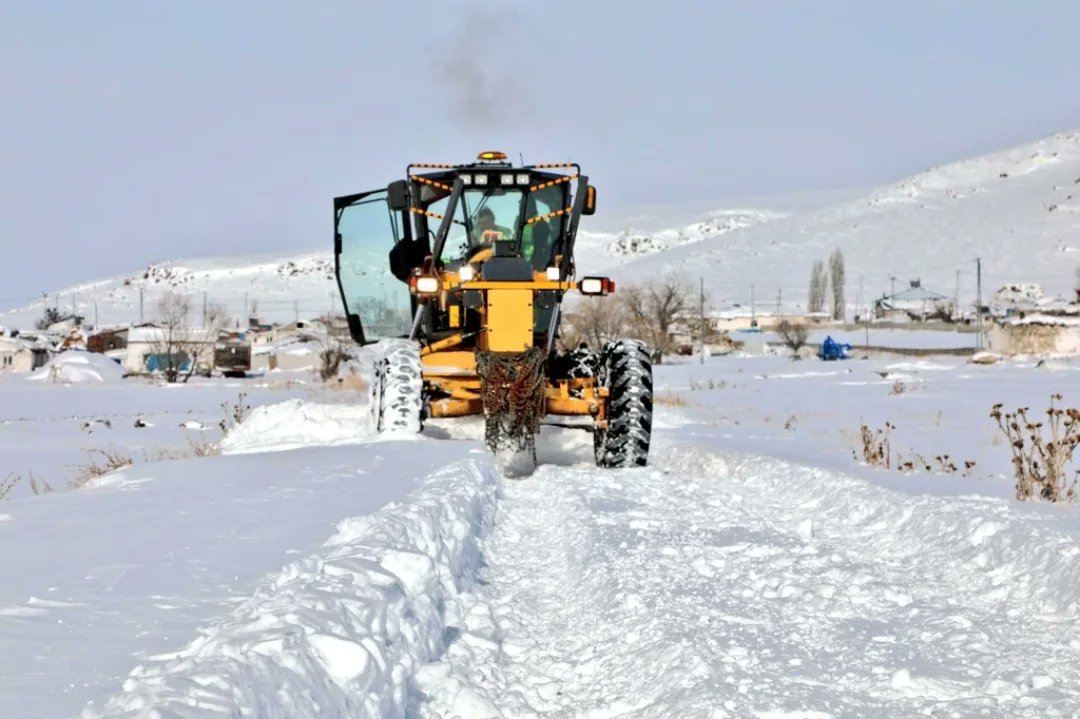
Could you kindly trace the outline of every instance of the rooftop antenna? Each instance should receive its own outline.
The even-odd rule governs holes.
[[[523,157],[523,153],[519,152],[519,158],[521,166],[523,166],[525,165]]]

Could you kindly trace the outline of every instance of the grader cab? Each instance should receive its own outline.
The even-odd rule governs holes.
[[[560,348],[558,344],[562,303],[568,293],[601,296],[614,292],[614,282],[603,276],[575,277],[574,248],[580,217],[596,212],[596,192],[575,163],[513,166],[502,152],[483,152],[472,164],[411,164],[405,178],[380,189],[334,199],[336,272],[351,334],[359,345],[376,344],[377,353],[371,385],[371,421],[378,431],[419,431],[425,419],[483,415],[488,448],[535,451],[535,438],[546,416],[577,416],[592,420],[583,426],[593,432],[596,463],[604,467],[645,466],[651,436],[652,376],[649,352],[640,340],[618,339],[597,348]]]

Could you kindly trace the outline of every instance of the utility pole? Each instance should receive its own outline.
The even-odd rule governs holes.
[[[699,277],[699,300],[700,338],[699,342],[700,346],[700,364],[704,364],[705,360],[705,336],[706,332],[704,306],[704,296],[703,277]]]
[[[954,295],[954,299],[953,310],[951,314],[955,317],[959,311],[959,302],[960,280],[960,271],[958,267],[956,271],[956,281]]]
[[[981,290],[981,258],[976,258],[977,270],[977,291],[976,316],[977,332],[976,349],[982,351],[982,313]]]
[[[890,276],[890,299],[895,295],[895,284],[896,276]]]
[[[140,287],[139,294],[139,323],[142,324],[144,323],[144,289]]]
[[[781,314],[782,296],[782,288],[778,288],[776,314],[779,315]]]
[[[757,327],[756,319],[755,296],[754,291],[755,289],[752,283],[750,287],[751,311],[751,327]]]
[[[207,292],[203,290],[202,297],[202,325],[204,329],[206,328],[208,323],[207,310]]]
[[[859,297],[858,304],[860,311],[864,316],[865,338],[865,346],[869,348],[869,327],[870,321],[868,309],[863,307],[862,303],[864,294],[864,279],[862,274],[860,274],[859,293]]]

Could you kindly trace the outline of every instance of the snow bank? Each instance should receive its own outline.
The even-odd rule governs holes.
[[[716,454],[687,446],[664,454],[668,470],[715,477],[768,498],[769,508],[758,506],[759,511],[796,532],[822,538],[850,540],[867,555],[876,551],[912,569],[920,568],[944,586],[958,587],[1001,615],[1002,623],[1035,621],[1043,632],[1054,624],[1075,622],[1080,614],[1080,544],[1070,530],[1058,526],[1053,519],[1010,500],[987,497],[909,496],[845,475],[761,457]],[[1070,641],[1070,648],[1080,650],[1080,636]]]
[[[457,605],[456,596],[470,588],[482,562],[478,541],[491,524],[497,495],[497,478],[490,466],[467,460],[427,476],[419,490],[404,504],[390,505],[374,515],[345,520],[319,553],[291,564],[228,617],[202,629],[200,637],[176,653],[155,657],[132,671],[121,692],[100,709],[86,708],[82,717],[187,716],[216,714],[259,717],[404,716],[408,681],[419,667],[445,652],[446,606]]]
[[[66,384],[89,383],[112,383],[120,381],[126,374],[125,370],[117,363],[101,354],[78,351],[68,351],[58,355],[26,379],[33,381],[62,383]]]
[[[287,450],[310,446],[331,446],[358,442],[370,436],[367,414],[367,405],[321,404],[294,399],[282,403],[258,407],[237,427],[228,433],[220,445],[225,454],[239,454]]]

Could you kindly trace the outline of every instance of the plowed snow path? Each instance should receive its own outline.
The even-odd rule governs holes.
[[[901,495],[850,478],[767,459],[728,459],[685,448],[656,456],[657,468],[607,473],[586,467],[543,467],[527,481],[508,481],[493,534],[486,541],[483,589],[465,597],[443,661],[424,667],[415,680],[418,717],[550,716],[657,717],[1075,716],[1080,710],[1078,604],[1080,593],[1080,546],[1046,519],[1006,501],[982,498],[938,498]]]

